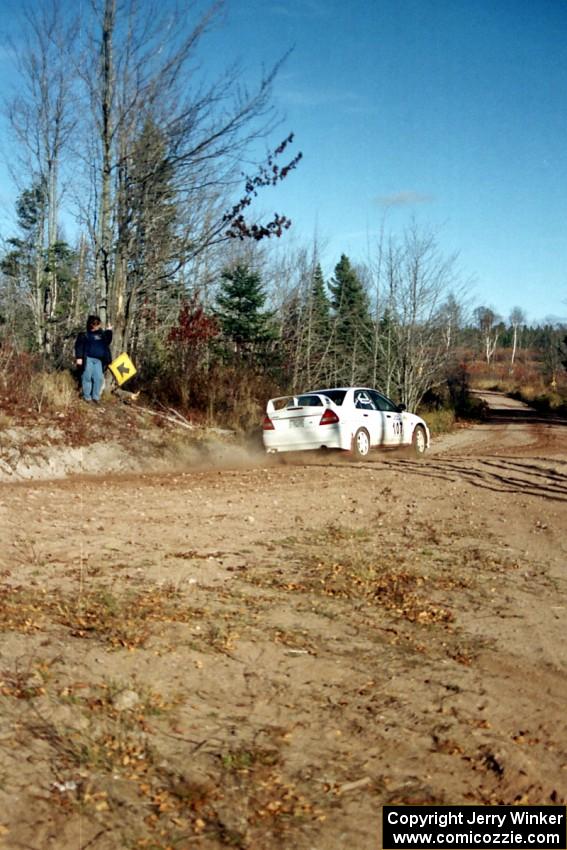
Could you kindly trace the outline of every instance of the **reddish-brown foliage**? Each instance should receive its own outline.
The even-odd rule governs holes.
[[[220,329],[215,317],[207,313],[200,299],[198,291],[187,302],[183,304],[180,310],[177,325],[171,328],[168,337],[168,342],[186,348],[200,348],[207,345],[212,339],[219,335]]]

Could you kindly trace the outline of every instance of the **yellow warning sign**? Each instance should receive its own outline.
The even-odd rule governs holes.
[[[131,378],[137,371],[134,365],[126,353],[122,353],[110,363],[109,367],[119,385],[121,385]]]

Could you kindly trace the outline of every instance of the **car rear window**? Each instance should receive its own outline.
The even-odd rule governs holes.
[[[341,406],[344,400],[346,394],[346,390],[322,390],[319,394],[327,397],[337,406]]]
[[[303,395],[298,397],[298,406],[302,406],[307,407],[313,406],[314,407],[323,406],[323,403],[320,397],[316,395]]]
[[[274,409],[279,410],[286,408],[288,409],[296,407],[321,407],[325,403],[321,401],[321,397],[330,399],[336,406],[341,406],[344,400],[346,394],[346,390],[323,390],[294,397],[285,397],[274,400]],[[294,403],[296,398],[297,404]]]

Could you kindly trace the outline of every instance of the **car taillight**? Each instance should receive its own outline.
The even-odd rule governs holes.
[[[263,430],[275,430],[273,423],[269,417],[269,416],[265,415],[263,421],[262,426]]]
[[[339,417],[334,411],[329,408],[327,408],[324,412],[322,416],[319,424],[322,425],[334,424],[339,422]]]

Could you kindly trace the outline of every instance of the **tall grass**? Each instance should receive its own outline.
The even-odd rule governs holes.
[[[32,376],[29,392],[34,405],[39,413],[45,410],[67,411],[76,401],[78,393],[76,382],[69,372],[41,372]]]
[[[443,408],[434,410],[426,410],[419,413],[427,423],[432,435],[448,433],[454,430],[456,418],[454,410],[449,408]]]
[[[50,411],[67,411],[74,403],[79,395],[77,383],[70,371],[54,371],[46,370],[40,357],[20,351],[7,343],[0,348],[0,409],[5,416],[11,413],[42,413]]]

